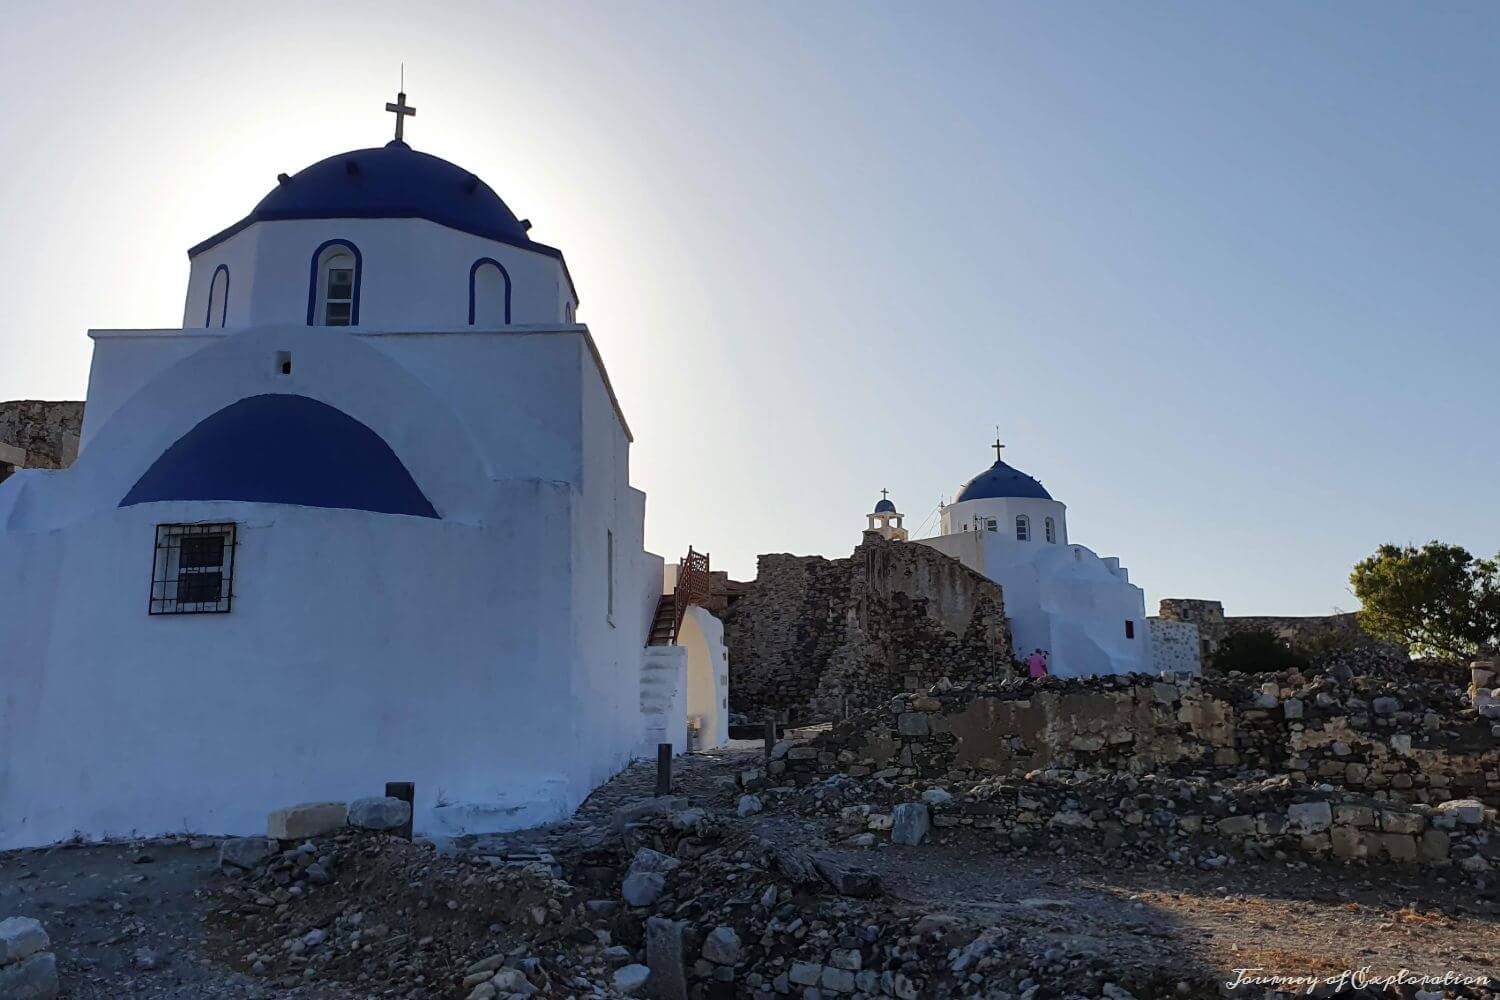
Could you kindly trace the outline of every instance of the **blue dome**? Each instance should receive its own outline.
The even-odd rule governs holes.
[[[896,508],[894,503],[883,497],[874,507],[874,513],[896,513]]]
[[[290,176],[282,175],[278,186],[264,197],[245,219],[192,248],[188,256],[198,255],[254,222],[278,220],[327,219],[421,218],[469,234],[561,257],[557,250],[532,242],[527,235],[528,224],[519,221],[498,195],[474,174],[446,160],[416,151],[402,141],[393,141],[382,147],[352,151],[324,159]]]
[[[1039,481],[999,460],[990,468],[972,479],[961,488],[955,502],[983,499],[1004,498],[1029,498],[1049,500],[1053,499]]]

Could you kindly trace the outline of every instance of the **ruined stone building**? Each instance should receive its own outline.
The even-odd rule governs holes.
[[[19,469],[61,469],[71,465],[77,455],[83,420],[84,404],[79,401],[56,401],[21,400],[0,402],[0,481]]]
[[[1218,600],[1178,598],[1164,598],[1159,603],[1159,615],[1152,624],[1192,625],[1196,630],[1199,643],[1199,657],[1205,666],[1211,665],[1213,658],[1228,637],[1253,633],[1263,633],[1276,636],[1297,652],[1308,657],[1335,649],[1355,647],[1379,647],[1397,655],[1406,655],[1406,649],[1370,636],[1360,626],[1357,612],[1340,613],[1324,616],[1226,616],[1223,604]]]
[[[731,709],[759,717],[768,713],[796,721],[840,717],[872,706],[895,693],[933,684],[944,676],[954,680],[1000,680],[1012,674],[1013,656],[1004,600],[998,585],[952,558],[927,547],[885,539],[878,531],[868,531],[850,557],[841,559],[780,554],[760,555],[756,581],[724,612],[731,673]]]

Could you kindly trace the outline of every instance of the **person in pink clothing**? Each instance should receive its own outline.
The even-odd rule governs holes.
[[[1039,678],[1047,675],[1047,655],[1038,647],[1025,661],[1028,668],[1029,678]]]

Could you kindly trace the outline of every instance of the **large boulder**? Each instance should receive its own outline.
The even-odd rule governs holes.
[[[714,964],[733,966],[739,961],[741,953],[741,942],[733,928],[728,926],[718,926],[706,936],[702,949],[702,956]]]
[[[59,983],[55,955],[50,952],[37,952],[24,959],[0,967],[0,996],[8,1000],[54,1000],[59,994]]]
[[[930,825],[930,814],[928,806],[924,803],[904,803],[894,806],[893,819],[891,838],[893,843],[909,845],[919,845],[927,835]]]
[[[651,905],[660,897],[665,887],[665,877],[657,872],[645,871],[643,872],[632,872],[625,877],[622,883],[622,895],[626,903],[633,907],[643,907]]]
[[[1436,806],[1435,810],[1441,815],[1451,816],[1456,822],[1468,825],[1479,825],[1483,823],[1485,814],[1485,804],[1477,799],[1457,799],[1443,802]]]
[[[0,965],[7,965],[21,960],[33,954],[47,949],[50,942],[43,925],[37,920],[27,917],[10,917],[0,922]]]
[[[299,804],[274,811],[268,816],[268,837],[278,840],[302,840],[336,832],[346,825],[348,813],[347,803],[341,802],[320,802]]]
[[[661,917],[650,917],[646,924],[646,945],[650,996],[658,1000],[688,1000],[685,935],[688,926],[686,921],[676,921]]]
[[[412,812],[411,804],[403,800],[387,796],[356,799],[348,806],[348,824],[357,828],[376,831],[389,831],[403,828],[411,818]]]
[[[616,991],[628,997],[639,995],[646,986],[650,977],[650,970],[647,966],[638,964],[628,964],[616,970],[613,976],[613,986]]]
[[[220,868],[227,872],[233,869],[249,870],[278,853],[280,849],[277,841],[262,837],[231,838],[221,842],[219,857]]]
[[[1329,802],[1320,800],[1295,804],[1289,807],[1287,816],[1288,822],[1292,832],[1304,835],[1326,831],[1332,824],[1332,808]]]

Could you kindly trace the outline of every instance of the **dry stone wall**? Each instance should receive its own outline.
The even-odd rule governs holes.
[[[896,693],[929,686],[942,678],[995,681],[1012,675],[1015,668],[1000,586],[947,556],[925,546],[887,540],[867,531],[861,544],[847,560],[777,554],[760,556],[755,584],[724,613],[730,660],[730,704],[733,711],[759,718],[769,713],[795,720],[837,718],[869,708]]]
[[[1463,702],[1463,689],[1412,679],[1397,690],[1376,681],[1351,685],[1293,673],[1257,687],[1244,679],[1170,682],[1146,677],[1024,680],[970,688],[940,683],[928,692],[897,695],[876,711],[842,724],[802,745],[779,744],[761,775],[748,776],[753,787],[818,792],[809,801],[846,809],[835,789],[859,787],[871,830],[891,830],[895,812],[882,810],[882,791],[898,802],[902,786],[928,784],[920,805],[936,827],[964,825],[1018,837],[1089,833],[1122,842],[1151,841],[1169,846],[1183,839],[1233,840],[1237,849],[1267,856],[1303,852],[1340,858],[1456,865],[1477,876],[1500,864],[1495,808],[1500,805],[1500,735]]]
[[[77,455],[84,408],[84,402],[20,400],[0,403],[0,463],[17,468],[59,469],[71,465]]]
[[[1152,623],[1189,623],[1197,627],[1202,662],[1205,668],[1212,667],[1213,655],[1229,636],[1251,633],[1268,633],[1284,640],[1291,648],[1309,658],[1352,649],[1371,649],[1404,657],[1408,650],[1370,636],[1360,626],[1357,613],[1343,613],[1325,616],[1226,616],[1221,602],[1212,599],[1161,599],[1158,615]]]

